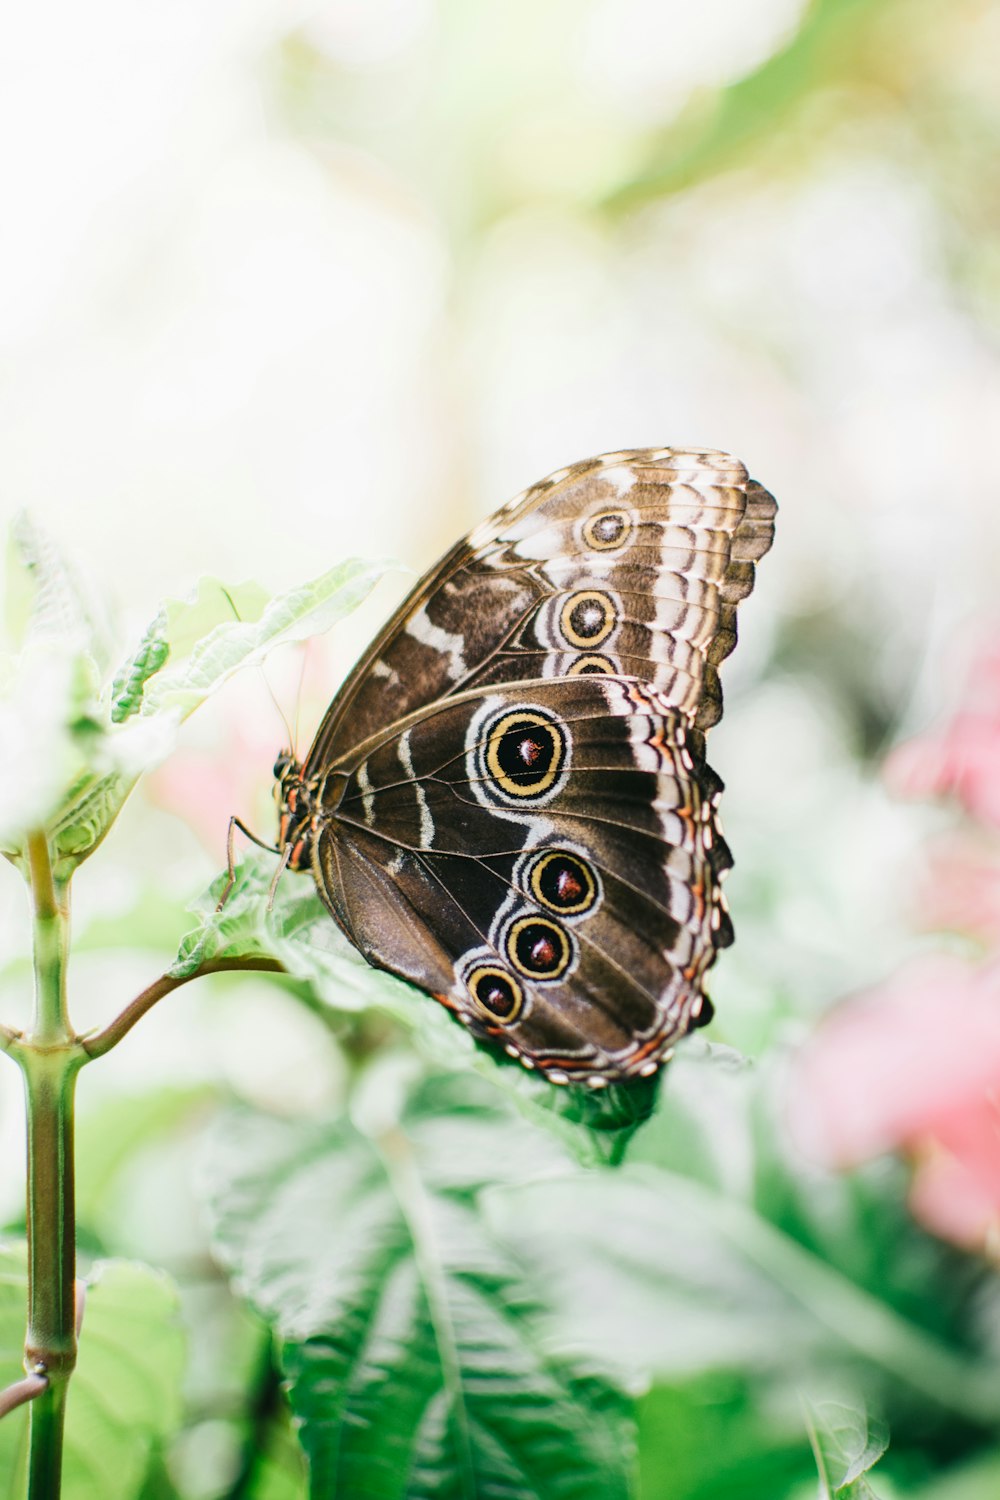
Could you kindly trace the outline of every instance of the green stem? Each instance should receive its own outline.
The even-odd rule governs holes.
[[[47,840],[44,833],[36,832],[28,837],[28,862],[33,911],[34,945],[35,1005],[30,1036],[24,1040],[40,1048],[64,1045],[72,1039],[67,1012],[65,986],[69,933],[68,887],[54,880]]]
[[[28,1500],[58,1500],[61,1488],[63,1444],[67,1381],[50,1383],[48,1389],[29,1405],[29,1429]]]
[[[45,1378],[46,1386],[29,1405],[28,1500],[58,1500],[61,1480],[63,1431],[67,1387],[76,1359],[75,1296],[75,1223],[73,1117],[75,1078],[86,1056],[69,1023],[65,986],[69,923],[67,886],[54,880],[47,840],[39,832],[27,840],[34,929],[35,1004],[30,1028],[6,1046],[21,1068],[24,1081],[27,1123],[28,1324],[25,1346],[25,1367],[29,1375]]]

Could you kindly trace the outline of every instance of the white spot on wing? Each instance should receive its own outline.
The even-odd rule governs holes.
[[[397,754],[405,772],[412,782],[420,812],[420,840],[421,848],[427,849],[433,846],[435,827],[428,803],[425,789],[416,778],[410,745],[410,730],[406,730],[400,737],[397,746]]]
[[[374,793],[368,773],[367,762],[363,762],[357,772],[357,780],[362,796],[362,804],[364,821],[371,827],[374,817]]]
[[[412,615],[407,623],[406,630],[413,638],[447,656],[452,674],[457,678],[463,676],[466,671],[464,655],[464,639],[461,634],[451,633],[436,625],[429,618],[424,606]]]
[[[602,472],[601,478],[612,484],[619,495],[625,495],[632,489],[636,481],[636,473],[631,467],[623,466],[608,468]]]

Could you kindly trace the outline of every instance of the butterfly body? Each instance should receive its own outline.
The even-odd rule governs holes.
[[[309,868],[333,917],[366,957],[437,997],[473,1032],[559,1083],[580,1079],[593,1086],[655,1071],[674,1040],[703,1018],[703,974],[733,935],[720,884],[731,862],[717,819],[721,784],[704,759],[704,733],[722,712],[716,665],[735,645],[735,611],[773,534],[774,500],[728,455],[677,449],[607,455],[552,476],[461,541],[418,585],[336,695],[304,765],[279,756],[280,844],[290,868]]]

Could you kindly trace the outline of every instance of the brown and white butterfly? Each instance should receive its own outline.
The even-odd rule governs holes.
[[[716,817],[721,783],[704,761],[704,733],[722,714],[717,666],[736,644],[736,605],[753,589],[755,564],[772,545],[775,502],[738,461],[722,452],[665,448],[612,453],[556,471],[462,540],[423,578],[366,652],[333,701],[304,764],[283,753],[275,765],[281,809],[279,845],[290,869],[309,869],[335,921],[371,963],[407,979],[442,1002],[472,1031],[558,1083],[581,1080],[593,1087],[656,1071],[674,1040],[706,1018],[703,976],[733,933],[719,882],[732,862]]]

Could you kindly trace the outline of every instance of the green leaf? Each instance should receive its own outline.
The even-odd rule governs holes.
[[[875,1494],[865,1477],[888,1449],[888,1434],[883,1424],[871,1422],[863,1406],[856,1402],[827,1399],[814,1403],[803,1396],[802,1403],[804,1416],[819,1475],[821,1500],[876,1500]]]
[[[93,662],[86,654],[64,640],[40,638],[31,640],[17,659],[0,661],[0,751],[4,772],[0,787],[0,845],[12,858],[20,855],[28,830],[45,825],[57,816],[69,789],[82,783],[100,743],[101,729],[97,721]]]
[[[213,1097],[210,1085],[148,1087],[143,1093],[112,1094],[101,1099],[99,1106],[83,1113],[76,1124],[76,1194],[78,1223],[92,1230],[101,1230],[107,1200],[120,1173],[136,1154],[164,1135],[174,1133]]]
[[[546,1288],[530,1283],[509,1246],[495,1238],[483,1213],[483,1190],[492,1184],[550,1172],[566,1161],[553,1145],[519,1121],[481,1082],[469,1076],[432,1076],[398,1109],[393,1105],[400,1088],[380,1069],[357,1107],[358,1123],[306,1124],[235,1112],[213,1141],[208,1178],[215,1246],[253,1302],[284,1338],[283,1364],[311,1468],[311,1496],[450,1497],[565,1500],[597,1494],[613,1499],[630,1495],[631,1433],[624,1401],[591,1360],[569,1360],[549,1345],[545,1332]]]
[[[929,1482],[908,1492],[908,1500],[980,1500],[1000,1493],[1000,1449],[995,1447],[966,1461],[950,1465],[945,1471]]]
[[[184,718],[240,668],[259,662],[277,645],[298,641],[325,631],[356,607],[392,564],[353,558],[347,560],[313,580],[269,599],[255,584],[230,589],[214,578],[203,578],[191,600],[167,602],[147,632],[135,656],[118,675],[117,682],[138,683],[136,688],[120,690],[115,709],[122,718],[137,711],[147,714],[172,712]],[[161,659],[159,669],[149,670],[155,659]]]
[[[11,633],[24,645],[19,657],[0,656],[0,745],[5,775],[0,791],[0,848],[16,861],[22,859],[26,835],[42,826],[49,836],[57,878],[64,879],[101,843],[140,774],[160,763],[172,751],[182,719],[242,667],[262,660],[272,648],[328,629],[364,597],[389,564],[350,559],[312,581],[270,598],[256,583],[229,587],[214,579],[203,578],[190,599],[164,603],[136,649],[103,687],[102,678],[110,656],[106,628],[85,592],[49,541],[22,519],[12,533],[8,611]]]
[[[527,1120],[551,1134],[584,1166],[618,1165],[637,1130],[653,1115],[662,1077],[625,1081],[595,1092],[584,1084],[556,1085],[495,1049],[477,1045],[437,1002],[432,1002],[429,1010],[418,1011],[416,1039],[420,1049],[434,1064],[470,1068],[501,1092]]]
[[[148,629],[134,655],[119,668],[111,687],[111,721],[116,724],[121,723],[141,709],[145,683],[164,666],[170,654],[170,644],[166,636],[166,616],[162,611]]]
[[[497,1233],[515,1240],[552,1288],[552,1319],[580,1346],[616,1355],[624,1369],[647,1371],[668,1382],[718,1368],[783,1369],[791,1382],[814,1366],[871,1383],[887,1410],[897,1402],[916,1441],[931,1425],[945,1426],[956,1417],[991,1428],[1000,1423],[1000,1360],[970,1344],[969,1330],[981,1293],[982,1270],[915,1228],[905,1210],[905,1180],[884,1170],[837,1179],[785,1160],[775,1128],[764,1129],[776,1081],[773,1074],[718,1063],[692,1046],[680,1050],[668,1073],[661,1109],[636,1139],[631,1161],[616,1174],[529,1185],[491,1198]],[[780,1196],[774,1187],[779,1176],[788,1186]]]
[[[182,938],[169,974],[180,978],[191,977],[206,961],[252,955],[279,960],[291,976],[309,982],[326,1002],[340,1010],[357,1010],[391,996],[403,1004],[417,992],[403,982],[375,971],[341,932],[317,894],[314,882],[293,872],[285,873],[272,893],[277,857],[251,854],[235,866],[232,883],[226,874],[218,876],[190,908],[199,918],[198,925]]]
[[[675,1383],[655,1385],[638,1403],[641,1493],[653,1500],[666,1495],[671,1500],[730,1500],[734,1497],[785,1497],[794,1494],[815,1500],[815,1463],[803,1432],[799,1402],[784,1398],[779,1380],[762,1381],[756,1371],[714,1371]]]
[[[653,140],[646,165],[628,182],[612,191],[605,206],[620,210],[682,190],[742,163],[765,142],[793,152],[798,146],[798,132],[793,128],[797,113],[811,96],[865,76],[866,51],[877,42],[886,7],[885,0],[815,0],[805,9],[801,25],[792,39],[747,75],[711,96],[700,91],[686,111]]]
[[[89,589],[65,560],[51,538],[23,512],[11,523],[7,565],[7,592],[5,622],[11,644],[20,648],[32,640],[58,641],[74,654],[86,655],[99,671],[107,665],[110,646],[110,629],[94,591]]]
[[[184,1364],[184,1336],[179,1322],[176,1292],[168,1278],[146,1266],[111,1261],[96,1265],[90,1278],[77,1368],[70,1385],[66,1419],[63,1500],[134,1500],[141,1488],[153,1451],[178,1425],[181,1413],[181,1386]],[[17,1348],[23,1341],[27,1288],[24,1246],[10,1246],[0,1251],[0,1361],[12,1380],[19,1377]],[[20,1500],[27,1413],[22,1407],[0,1422],[0,1494],[7,1500]]]

